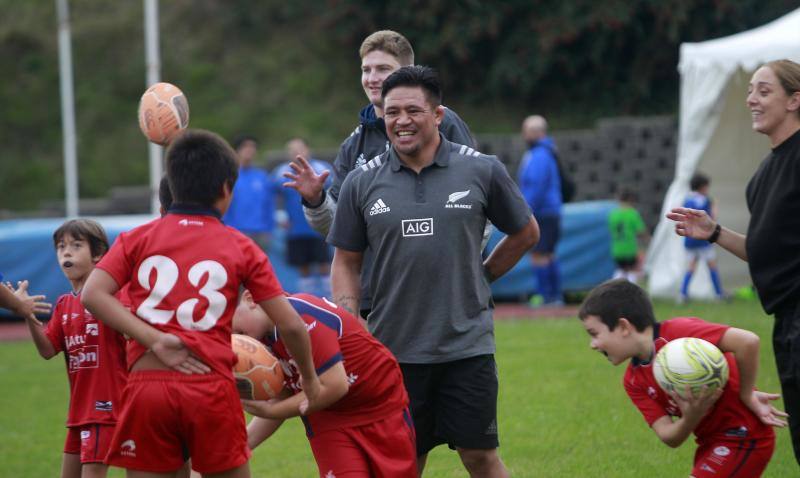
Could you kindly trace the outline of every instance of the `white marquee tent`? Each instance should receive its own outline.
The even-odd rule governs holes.
[[[749,218],[745,198],[746,183],[769,151],[769,144],[765,136],[752,131],[749,111],[745,105],[748,84],[753,72],[764,62],[786,58],[800,62],[800,8],[772,22],[749,31],[718,39],[697,43],[685,43],[681,45],[678,69],[681,75],[680,94],[679,132],[675,178],[667,192],[662,209],[662,216],[649,247],[646,264],[650,275],[650,294],[661,297],[676,297],[683,277],[686,260],[681,238],[674,233],[674,223],[663,217],[670,208],[681,205],[689,189],[689,180],[695,171],[702,171],[711,177],[711,194],[718,206],[720,223],[734,230],[745,233]],[[718,261],[724,287],[730,288],[750,284],[747,264],[725,251],[718,248]],[[707,269],[699,268],[692,283],[690,294],[707,297],[713,296]]]

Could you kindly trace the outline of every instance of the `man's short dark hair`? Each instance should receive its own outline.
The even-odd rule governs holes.
[[[636,193],[632,190],[628,188],[624,188],[619,192],[619,197],[620,201],[628,202],[631,203],[636,202],[638,198]]]
[[[193,129],[184,132],[176,137],[170,145],[166,154],[166,165],[169,187],[175,202],[211,207],[223,195],[223,187],[227,184],[232,190],[238,176],[238,168],[236,160],[236,154],[226,141],[218,135],[209,131]]]
[[[249,141],[254,143],[258,146],[258,141],[256,137],[252,135],[246,134],[242,134],[235,137],[232,144],[234,150],[237,152],[244,143]]]
[[[74,240],[80,240],[88,242],[92,257],[99,257],[104,255],[109,249],[109,242],[106,234],[102,226],[94,220],[82,218],[68,220],[64,223],[54,232],[53,237],[54,246],[57,248],[60,241],[67,235],[71,236]]]
[[[160,205],[163,210],[166,211],[169,209],[173,202],[173,197],[169,187],[168,179],[166,175],[164,175],[161,180],[159,184],[159,188],[158,193]]]
[[[613,279],[605,282],[594,288],[584,300],[577,314],[582,321],[591,315],[598,317],[612,332],[618,324],[620,318],[625,318],[640,332],[655,323],[655,317],[652,304],[646,292],[641,288],[625,279]]]
[[[710,178],[702,172],[696,172],[692,177],[690,181],[690,187],[691,191],[697,191],[702,188],[708,186],[710,183]]]
[[[435,107],[441,105],[442,101],[442,92],[440,82],[435,70],[430,67],[419,65],[401,67],[386,78],[383,83],[381,95],[383,100],[391,90],[398,87],[421,87],[425,93],[426,98],[431,105]]]

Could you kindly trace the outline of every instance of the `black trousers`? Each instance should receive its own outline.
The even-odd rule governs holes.
[[[796,304],[785,311],[776,313],[773,334],[773,344],[778,373],[782,389],[782,394],[785,410],[790,416],[788,420],[793,448],[796,459],[800,465],[800,304]]]

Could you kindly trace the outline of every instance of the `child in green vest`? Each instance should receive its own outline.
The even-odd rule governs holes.
[[[631,190],[623,189],[619,197],[619,207],[609,214],[608,223],[611,236],[611,254],[617,265],[613,279],[624,278],[633,283],[637,281],[638,277],[639,238],[647,236],[646,227],[639,213],[634,206],[637,197]]]

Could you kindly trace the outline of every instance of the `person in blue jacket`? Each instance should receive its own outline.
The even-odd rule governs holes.
[[[547,134],[547,123],[544,117],[533,114],[525,119],[522,126],[522,136],[529,149],[525,153],[520,164],[518,175],[520,189],[540,228],[540,241],[531,252],[534,271],[537,284],[537,293],[531,297],[531,304],[535,306],[542,305],[563,305],[563,299],[559,266],[555,256],[555,250],[560,234],[560,221],[562,201],[561,188],[561,181],[556,160],[556,150],[554,142]]]
[[[239,175],[234,187],[231,205],[223,218],[224,223],[242,232],[254,240],[266,252],[274,227],[274,207],[275,184],[270,175],[264,170],[253,165],[257,152],[258,143],[255,137],[247,135],[243,135],[236,138],[233,143],[239,165]]]
[[[282,187],[279,194],[287,217],[286,231],[286,258],[289,265],[296,268],[300,276],[297,285],[298,292],[303,292],[322,297],[330,297],[330,282],[329,277],[330,269],[331,251],[323,236],[310,226],[303,212],[302,197],[295,189],[288,187]],[[325,171],[332,172],[332,166],[328,162],[312,158],[310,149],[303,138],[293,138],[287,143],[286,148],[289,155],[290,161],[282,164],[274,170],[273,175],[276,185],[284,181],[284,174],[291,171],[290,162],[299,156],[306,158],[317,174],[321,174]],[[331,182],[330,175],[327,182]]]

